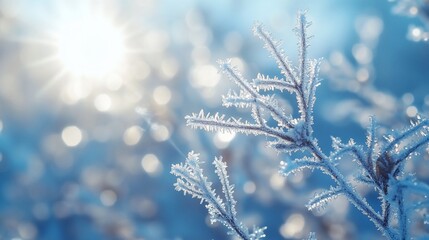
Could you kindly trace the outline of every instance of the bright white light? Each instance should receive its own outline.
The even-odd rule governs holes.
[[[162,164],[156,155],[152,154],[147,154],[142,158],[141,163],[141,165],[144,171],[148,173],[150,175],[155,176],[161,173],[162,169]]]
[[[111,107],[112,103],[112,101],[109,95],[105,94],[100,94],[95,98],[94,103],[95,108],[99,111],[102,112],[108,111]]]
[[[422,34],[422,30],[421,29],[416,27],[417,28],[413,28],[412,30],[412,34],[414,37],[418,37]]]
[[[151,134],[154,140],[158,142],[162,142],[168,140],[170,137],[170,133],[169,129],[165,126],[160,124],[153,124],[151,127]]]
[[[286,182],[286,178],[280,174],[273,174],[270,178],[270,184],[273,189],[278,190],[279,190],[283,189]]]
[[[68,126],[64,128],[61,134],[62,139],[65,145],[69,147],[74,147],[78,145],[81,142],[82,138],[82,133],[80,129],[76,126]]]
[[[139,126],[135,125],[133,126],[132,126],[127,129],[126,130],[123,135],[123,139],[124,143],[130,146],[136,145],[140,140],[143,134],[143,129]]]
[[[243,189],[245,193],[249,194],[253,194],[256,190],[256,186],[254,182],[252,181],[248,181],[243,185]]]
[[[297,214],[292,214],[280,228],[280,232],[283,237],[288,238],[294,238],[302,232],[305,226],[305,221],[304,217],[300,214],[295,213]]]
[[[112,23],[101,17],[95,16],[90,16],[77,19],[63,26],[58,34],[58,55],[65,67],[67,71],[75,75],[96,78],[102,77],[108,74],[118,70],[123,60],[125,50],[124,43],[124,37],[121,31],[115,27]]]
[[[416,117],[418,113],[418,109],[414,106],[409,106],[408,108],[407,106],[406,113],[408,117]]]
[[[223,132],[218,132],[214,137],[214,143],[216,147],[220,149],[224,149],[228,147],[230,142],[234,139],[236,134],[235,133]]]
[[[160,86],[156,88],[155,88],[153,92],[153,97],[156,103],[160,105],[166,105],[171,99],[171,91],[168,87],[164,86]]]

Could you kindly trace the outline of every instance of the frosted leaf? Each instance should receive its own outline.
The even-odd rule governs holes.
[[[282,79],[276,78],[278,77],[271,78],[262,74],[258,73],[257,78],[254,79],[253,82],[257,89],[258,90],[271,91],[275,90],[279,90],[281,91],[286,90],[292,93],[296,92],[296,87]]]
[[[306,206],[307,206],[308,210],[320,209],[326,206],[327,203],[332,200],[336,198],[341,194],[343,194],[343,190],[339,187],[333,187],[331,186],[329,190],[326,190],[321,192],[317,194],[310,200]]]
[[[308,139],[308,134],[307,136],[308,130],[308,125],[301,121],[298,122],[298,123],[294,125],[294,128],[290,129],[288,132],[292,139],[294,139],[294,143],[302,148],[303,147],[305,147],[306,142]]]
[[[292,160],[287,162],[283,161],[280,162],[280,173],[285,176],[289,176],[290,174],[294,174],[306,168],[310,169],[314,169],[319,168],[319,169],[323,168],[323,166],[320,162],[316,162],[314,159],[306,157],[304,157],[304,158]]]
[[[357,175],[353,177],[358,181],[369,185],[373,185],[374,183],[374,182],[371,178],[370,176],[366,175],[364,174],[366,173],[357,173],[359,174],[355,174]]]
[[[332,143],[332,148],[336,151],[340,150],[340,149],[344,148],[345,145],[342,143],[340,138],[336,137],[331,137]]]
[[[249,94],[243,91],[240,91],[240,93],[237,93],[233,91],[229,91],[227,95],[226,96],[222,96],[222,105],[226,107],[231,107],[233,106],[239,108],[247,108],[252,106],[257,103],[256,102],[255,98],[253,97]]]
[[[231,231],[229,232],[243,239],[256,240],[262,239],[266,235],[262,232],[267,228],[255,228],[254,232],[250,234],[247,228],[242,223],[237,220],[235,204],[237,203],[233,197],[234,187],[229,182],[226,163],[222,161],[222,157],[214,159],[213,164],[215,167],[215,171],[222,186],[223,198],[217,195],[214,189],[212,189],[212,182],[210,182],[204,174],[200,166],[202,163],[199,159],[199,154],[190,151],[185,163],[176,164],[172,165],[171,173],[177,177],[177,181],[174,185],[177,191],[183,191],[184,195],[189,194],[194,198],[200,199],[202,204],[204,202],[209,214],[211,223],[219,222],[226,226]]]
[[[290,61],[284,53],[284,51],[281,47],[281,42],[273,39],[270,33],[265,30],[262,24],[257,23],[253,28],[254,35],[258,37],[265,43],[264,47],[270,52],[271,56],[275,59],[282,74],[286,77],[286,81],[293,85],[297,86],[297,78],[296,74],[291,65]]]
[[[215,169],[216,174],[217,174],[222,186],[222,190],[225,197],[226,205],[226,210],[230,215],[234,216],[236,213],[235,206],[236,202],[233,197],[234,190],[234,186],[229,183],[228,175],[227,170],[226,172],[227,167],[226,163],[222,161],[222,160],[221,156],[220,158],[215,158],[214,162],[212,163],[215,165],[216,171]]]
[[[253,227],[253,231],[250,235],[250,239],[252,240],[256,240],[261,239],[266,237],[265,233],[264,232],[267,228],[268,227],[264,227],[260,228],[255,226]]]
[[[297,21],[296,26],[294,30],[299,39],[298,43],[299,53],[299,60],[300,58],[299,67],[299,78],[301,83],[305,81],[307,64],[307,50],[309,46],[309,42],[310,36],[308,36],[307,31],[307,30],[311,24],[311,23],[307,21],[305,12],[299,12],[297,15]]]

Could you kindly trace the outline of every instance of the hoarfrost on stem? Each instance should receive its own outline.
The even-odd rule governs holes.
[[[318,77],[320,60],[308,59],[309,36],[307,31],[310,24],[307,20],[305,12],[299,12],[297,18],[297,23],[294,30],[298,37],[299,60],[295,67],[281,48],[281,43],[273,38],[269,32],[260,24],[256,24],[253,29],[254,34],[264,42],[264,46],[276,62],[282,76],[281,78],[258,74],[254,80],[247,80],[238,69],[233,66],[229,60],[219,62],[221,71],[240,88],[240,92],[230,91],[223,98],[223,107],[251,108],[252,123],[217,113],[207,115],[203,110],[185,117],[190,127],[210,131],[233,132],[257,135],[264,135],[270,138],[269,146],[280,152],[293,153],[300,150],[301,156],[280,164],[280,172],[286,176],[306,168],[320,170],[332,178],[334,185],[314,196],[307,205],[309,210],[322,207],[337,196],[343,195],[359,210],[389,239],[411,239],[409,223],[411,211],[429,207],[426,200],[413,205],[407,200],[410,193],[426,197],[429,193],[429,187],[404,171],[404,161],[429,142],[429,121],[418,117],[407,130],[395,132],[380,141],[376,135],[376,121],[371,117],[366,144],[357,144],[353,139],[344,144],[339,138],[332,138],[332,151],[328,154],[322,151],[313,135],[313,110],[316,97],[316,90],[321,81]],[[235,208],[236,202],[233,197],[233,188],[229,182],[225,163],[216,157],[214,163],[225,198],[220,198],[211,187],[212,183],[208,181],[200,167],[198,156],[191,152],[184,164],[173,165],[172,173],[177,176],[176,189],[199,199],[205,203],[212,220],[221,222],[230,229],[232,233],[244,239],[258,239],[264,237],[263,228],[257,228],[250,234],[245,226],[238,222]],[[336,163],[339,159],[358,162],[358,174],[354,179],[373,187],[381,200],[381,212],[377,212],[355,188],[351,181],[343,175]],[[296,97],[298,116],[286,115],[284,110],[273,94],[274,90],[282,92],[285,90]],[[392,221],[393,216],[397,216],[398,222]],[[310,234],[309,239],[315,239],[314,234]],[[268,124],[272,119],[276,124]]]
[[[202,163],[199,159],[199,154],[195,154],[194,152],[190,152],[185,163],[172,165],[171,173],[178,177],[175,187],[177,191],[183,191],[184,195],[189,194],[194,198],[201,199],[201,203],[205,203],[209,213],[211,222],[219,222],[226,226],[230,230],[229,234],[234,234],[243,239],[250,240],[258,240],[265,237],[264,231],[265,227],[260,228],[254,227],[253,231],[249,232],[248,228],[238,221],[236,209],[235,207],[236,203],[233,196],[234,190],[234,186],[229,183],[228,174],[226,170],[227,166],[225,162],[222,161],[222,158],[215,158],[213,164],[215,167],[215,171],[219,179],[222,186],[223,198],[216,194],[215,190],[211,187],[212,183],[204,175],[200,165]]]

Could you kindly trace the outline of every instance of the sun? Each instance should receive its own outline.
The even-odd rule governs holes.
[[[90,16],[72,20],[62,25],[61,29],[57,33],[57,43],[58,57],[66,71],[79,77],[100,78],[104,77],[119,70],[123,63],[125,51],[124,40],[124,34],[111,22],[101,16]]]

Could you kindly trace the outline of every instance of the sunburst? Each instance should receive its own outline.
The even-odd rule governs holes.
[[[62,64],[67,72],[79,77],[83,77],[99,79],[119,71],[123,63],[125,54],[124,35],[117,27],[104,16],[87,16],[83,18],[75,19],[71,22],[65,23],[58,33],[56,33],[57,58]]]
[[[50,91],[55,86],[61,83],[62,89],[71,88],[65,92],[70,95],[72,90],[75,101],[82,98],[82,92],[86,96],[93,90],[106,86],[113,79],[122,79],[127,70],[127,61],[134,50],[129,48],[127,42],[131,36],[127,33],[126,24],[118,24],[118,19],[112,7],[108,8],[104,5],[97,4],[92,2],[79,1],[73,4],[61,2],[54,3],[48,19],[44,20],[43,29],[42,33],[44,37],[25,39],[25,42],[49,45],[49,50],[45,56],[41,56],[30,65],[37,67],[43,65],[44,70],[47,66],[53,74],[51,80],[47,79],[42,87],[38,92],[38,95],[43,95]]]

